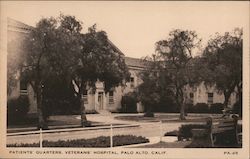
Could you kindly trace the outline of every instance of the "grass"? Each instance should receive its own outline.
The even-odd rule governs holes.
[[[80,128],[81,126],[80,119],[75,118],[79,116],[80,115],[58,115],[56,116],[50,116],[48,120],[48,123],[49,129],[53,129],[70,128]],[[23,121],[16,123],[8,124],[8,128],[7,132],[9,133],[22,132],[34,130],[37,130],[37,126],[38,120],[36,117],[28,117],[23,120]],[[108,125],[98,122],[90,121],[91,123],[91,127],[106,126]],[[22,129],[19,129],[20,128]]]
[[[100,136],[100,137],[88,139],[84,139],[66,140],[50,141],[44,140],[43,143],[43,147],[110,147],[110,137],[108,136]],[[134,144],[145,143],[149,142],[150,141],[146,138],[141,136],[127,135],[115,135],[117,136],[113,136],[113,146],[121,146]],[[8,144],[7,147],[39,147],[39,143],[34,143],[28,144],[22,143],[20,144]]]

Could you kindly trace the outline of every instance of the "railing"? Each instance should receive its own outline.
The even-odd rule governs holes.
[[[42,130],[42,129],[34,131],[23,132],[11,133],[7,133],[8,138],[9,137],[13,136],[30,135],[35,134],[39,134],[39,138],[40,148],[44,147],[43,146],[44,136],[44,134],[49,133],[55,133],[66,132],[81,131],[98,130],[105,129],[103,130],[108,129],[110,132],[110,146],[112,149],[113,145],[113,137],[115,133],[114,134],[114,129],[123,128],[135,127],[139,127],[147,125],[152,125],[159,129],[158,130],[154,129],[150,130],[156,132],[157,136],[158,136],[160,141],[162,141],[162,138],[164,134],[163,126],[163,122],[161,121],[158,122],[146,123],[135,124],[119,125],[110,124],[109,126],[91,127],[77,128],[60,129],[48,130]]]

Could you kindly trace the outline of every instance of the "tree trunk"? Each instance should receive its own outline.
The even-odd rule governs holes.
[[[84,127],[89,125],[87,120],[86,115],[84,103],[84,98],[83,100],[82,95],[80,95],[80,104],[81,118],[81,126]]]
[[[182,104],[180,104],[180,120],[186,120],[185,115],[185,106],[182,102]]]
[[[40,84],[37,84],[36,89],[37,87],[36,92],[37,104],[38,120],[38,126],[39,130],[40,128],[44,129],[48,129],[47,123],[45,122],[43,113],[42,102],[42,89]]]
[[[224,92],[224,99],[225,97],[224,104],[224,108],[228,108],[228,102],[231,94],[226,92]]]
[[[180,117],[179,115],[180,120],[186,120],[185,115],[185,107],[183,93],[181,89],[182,88],[178,89],[177,88],[176,96],[175,96],[178,107],[179,105],[180,111]]]
[[[86,115],[84,102],[83,95],[83,90],[87,89],[86,88],[86,87],[83,81],[81,83],[80,89],[79,87],[78,98],[80,104],[80,108],[81,122],[81,126],[84,127],[89,126],[90,124],[87,120]]]

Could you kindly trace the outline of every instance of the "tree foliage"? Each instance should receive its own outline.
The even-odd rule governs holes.
[[[107,34],[103,31],[96,31],[95,25],[90,27],[88,33],[81,35],[81,50],[77,53],[76,58],[75,64],[73,68],[73,72],[72,77],[74,82],[77,87],[76,93],[80,100],[82,94],[88,87],[95,91],[95,85],[97,81],[105,83],[104,84],[105,93],[114,87],[119,85],[124,83],[122,82],[130,76],[129,72],[124,60],[124,55],[119,52],[116,49],[108,39]],[[84,103],[81,99],[81,113],[82,125],[86,124],[86,119],[85,112]]]
[[[124,61],[123,54],[115,50],[104,31],[96,31],[95,25],[89,28],[88,32],[84,34],[81,31],[82,27],[82,23],[73,16],[66,16],[61,14],[58,18],[44,18],[39,21],[26,40],[24,46],[25,54],[23,54],[24,58],[22,69],[22,75],[25,76],[32,87],[36,95],[39,120],[39,127],[46,128],[46,121],[43,112],[43,91],[46,90],[46,91],[50,90],[49,88],[43,89],[50,86],[48,82],[51,79],[59,79],[63,76],[64,78],[65,86],[70,85],[76,85],[75,93],[78,98],[81,107],[82,125],[86,120],[85,111],[82,95],[87,86],[91,87],[94,89],[96,81],[100,81],[105,83],[105,90],[108,91],[113,87],[121,84],[123,80],[127,78],[129,75],[127,68]]]
[[[140,102],[144,105],[145,109],[145,116],[152,114],[155,109],[155,107],[159,106],[164,99],[169,98],[171,101],[172,91],[169,87],[170,79],[165,74],[160,71],[160,64],[157,58],[157,56],[153,55],[151,56],[153,57],[145,57],[144,59],[144,63],[146,67],[144,71],[140,73],[140,78],[141,78],[143,82],[138,86],[137,91],[137,97]],[[164,106],[167,106],[167,103],[165,103]]]
[[[199,78],[195,78],[196,74],[195,73],[195,68],[197,61],[193,59],[193,53],[194,49],[198,49],[200,45],[201,40],[197,36],[197,35],[194,31],[182,30],[177,29],[170,32],[167,40],[161,40],[156,43],[156,53],[160,58],[161,68],[161,72],[166,77],[171,79],[171,88],[174,93],[175,103],[179,106],[180,110],[180,119],[185,119],[185,110],[184,106],[185,94],[185,89],[188,84],[193,84],[197,83]]]
[[[228,101],[232,93],[237,89],[239,95],[240,93],[241,95],[242,87],[242,48],[243,42],[242,37],[243,33],[242,29],[237,28],[231,33],[227,32],[223,35],[218,34],[212,39],[208,43],[205,49],[203,55],[204,61],[204,65],[203,73],[204,71],[203,78],[206,84],[211,84],[216,86],[217,90],[223,93],[225,98],[224,105],[226,108],[228,105]]]

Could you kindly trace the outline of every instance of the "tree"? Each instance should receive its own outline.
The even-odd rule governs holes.
[[[75,63],[72,75],[72,78],[76,87],[77,87],[76,92],[80,105],[81,111],[81,122],[82,126],[86,126],[88,123],[86,118],[84,102],[82,98],[83,92],[90,88],[95,92],[95,82],[99,81],[104,83],[105,93],[114,87],[119,86],[117,85],[123,84],[124,80],[129,79],[129,75],[128,69],[125,63],[124,55],[119,52],[112,44],[108,39],[107,34],[103,31],[96,31],[95,25],[89,28],[89,32],[81,36],[81,50],[76,54]]]
[[[165,99],[169,97],[171,98],[172,92],[169,88],[170,79],[162,74],[160,67],[160,64],[157,58],[157,56],[153,55],[151,56],[153,57],[145,57],[143,61],[146,66],[146,69],[142,72],[140,74],[140,78],[141,78],[143,82],[139,85],[136,92],[137,92],[137,97],[139,101],[143,104],[145,108],[145,112],[144,116],[154,116],[153,111],[156,106],[160,105],[161,102]]]
[[[26,38],[23,48],[25,51],[21,69],[22,75],[29,83],[32,87],[36,97],[38,116],[39,121],[38,126],[40,128],[47,128],[46,115],[44,114],[43,99],[43,91],[45,86],[46,88],[45,82],[49,80],[53,77],[64,75],[66,74],[66,76],[71,69],[70,65],[72,64],[71,56],[74,55],[78,48],[80,48],[78,44],[79,35],[80,35],[81,26],[79,22],[75,20],[75,17],[61,15],[59,18],[44,18],[39,21],[34,29],[32,29],[30,33],[28,38]]]
[[[223,35],[217,34],[214,38],[209,41],[205,49],[203,55],[204,61],[204,69],[207,74],[203,74],[203,78],[206,84],[215,85],[219,92],[222,92],[225,98],[224,103],[224,108],[228,107],[228,102],[230,97],[233,92],[237,89],[238,95],[238,99],[241,100],[242,88],[242,48],[243,42],[242,37],[243,33],[242,29],[237,28],[231,33],[227,32]]]
[[[171,79],[172,83],[171,87],[174,93],[174,97],[176,103],[180,109],[180,119],[183,120],[185,119],[185,106],[184,102],[185,98],[185,87],[189,84],[193,84],[197,82],[196,79],[191,75],[194,75],[192,70],[193,60],[193,50],[199,48],[201,40],[197,36],[197,35],[194,31],[182,30],[177,29],[170,32],[168,40],[161,40],[156,43],[156,53],[161,59],[161,73],[167,77]]]
[[[43,91],[45,87],[49,86],[47,82],[52,78],[56,79],[60,79],[60,77],[64,76],[65,85],[75,85],[77,88],[74,93],[76,94],[81,110],[81,124],[84,126],[87,122],[85,111],[84,102],[82,97],[83,93],[88,87],[94,90],[96,81],[100,81],[105,83],[105,90],[106,92],[112,88],[122,83],[129,75],[127,67],[124,61],[123,54],[118,52],[108,39],[107,34],[103,31],[96,32],[95,26],[89,28],[89,32],[85,34],[81,33],[82,28],[81,23],[73,16],[60,15],[59,18],[44,18],[40,20],[35,28],[31,32],[24,45],[25,55],[25,61],[23,62],[22,73],[26,78],[34,90],[36,96],[39,122],[39,127],[43,128],[47,128],[46,117],[44,114],[43,97]]]

